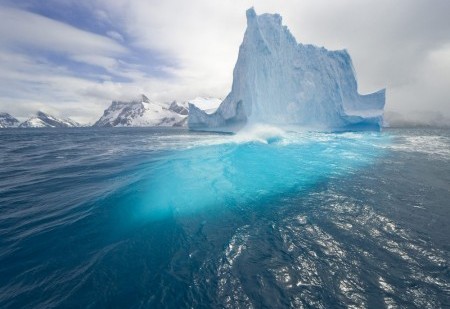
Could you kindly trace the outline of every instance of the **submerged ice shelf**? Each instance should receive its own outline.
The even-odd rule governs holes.
[[[159,219],[176,213],[181,215],[195,212],[199,209],[210,209],[232,207],[239,205],[262,205],[268,202],[296,194],[316,185],[325,179],[348,176],[369,165],[383,153],[383,146],[389,139],[377,132],[326,133],[322,132],[287,132],[268,125],[249,126],[233,135],[201,134],[193,140],[183,141],[183,147],[176,146],[164,155],[155,167],[151,163],[148,170],[142,170],[146,177],[141,181],[136,183],[134,190],[139,193],[139,197],[133,197],[133,201],[124,200],[122,204],[133,204],[135,208],[133,212],[139,220]],[[173,143],[169,137],[159,141],[167,146]]]
[[[286,26],[282,26],[282,17],[277,14],[267,14],[257,15],[252,7],[247,12],[247,27],[243,42],[240,47],[238,59],[234,69],[232,90],[214,114],[208,114],[190,104],[188,122],[189,128],[195,130],[236,131],[247,124],[260,123],[274,124],[279,126],[296,125],[324,129],[340,130],[379,129],[382,125],[385,100],[385,89],[366,95],[360,95],[357,91],[357,84],[350,56],[346,50],[332,51],[311,45],[298,44]]]

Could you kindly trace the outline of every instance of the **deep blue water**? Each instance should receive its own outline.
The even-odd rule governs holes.
[[[263,127],[236,136],[190,132],[180,129],[129,128],[97,129],[92,128],[0,130],[0,308],[250,308],[441,308],[450,307],[450,131],[437,129],[390,129],[380,133],[294,133]]]

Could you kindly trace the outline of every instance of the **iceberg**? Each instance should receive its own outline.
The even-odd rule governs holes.
[[[366,95],[358,94],[355,73],[349,53],[345,50],[330,51],[322,47],[298,43],[286,26],[282,26],[282,17],[278,14],[267,14],[257,15],[252,7],[247,12],[247,28],[239,52],[238,59],[233,72],[232,90],[220,105],[216,112],[209,114],[190,103],[189,108],[188,126],[192,130],[201,130],[235,132],[247,125],[262,123],[280,126],[299,126],[311,128],[338,130],[379,130],[383,123],[383,111],[385,103],[385,89]]]

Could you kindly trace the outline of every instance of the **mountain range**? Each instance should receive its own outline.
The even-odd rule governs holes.
[[[37,111],[36,115],[21,123],[18,127],[21,128],[52,128],[75,127],[79,127],[82,125],[69,118],[58,118],[46,113],[41,111]]]
[[[182,127],[187,126],[187,121],[189,104],[192,104],[206,113],[211,113],[215,111],[221,102],[221,99],[211,98],[203,98],[199,97],[185,102],[174,101],[166,103],[162,103],[150,101],[148,97],[142,94],[139,97],[129,101],[113,101],[109,107],[105,109],[103,115],[94,123],[93,127],[144,127],[163,126]],[[75,127],[83,126],[70,118],[58,118],[42,111],[38,111],[36,114],[22,123],[8,113],[0,113],[0,128],[52,128]]]

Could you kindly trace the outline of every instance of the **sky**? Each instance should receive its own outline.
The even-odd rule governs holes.
[[[450,119],[450,1],[446,0],[382,0],[378,1],[358,0],[237,1],[227,0],[167,0],[163,1],[149,0],[0,0],[0,112],[7,112],[22,120],[41,110],[62,117],[70,117],[82,123],[94,123],[113,100],[125,100],[143,93],[155,101],[187,100],[200,96],[224,98],[231,89],[232,73],[246,26],[245,10],[253,6],[257,13],[279,13],[298,42],[323,46],[328,49],[347,49],[352,58],[357,76],[360,93],[364,94],[387,88],[386,111],[392,115],[431,122]]]

